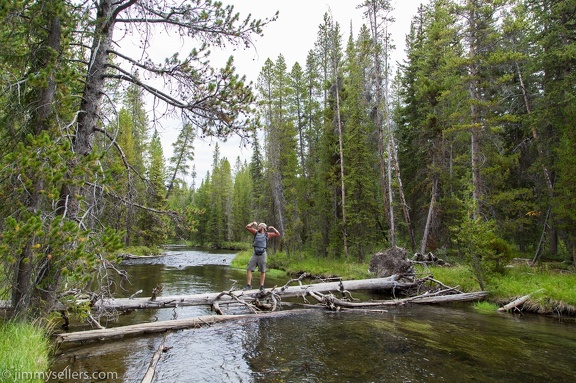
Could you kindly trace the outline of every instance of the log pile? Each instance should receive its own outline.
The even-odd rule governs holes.
[[[300,278],[290,280],[283,287],[268,289],[262,293],[258,290],[240,291],[229,291],[218,293],[181,296],[158,297],[154,300],[148,298],[113,300],[97,304],[100,309],[110,308],[126,310],[152,308],[173,307],[189,305],[210,305],[218,315],[201,316],[192,318],[146,323],[107,329],[100,329],[71,333],[55,334],[57,342],[78,342],[100,340],[205,326],[224,321],[251,319],[274,316],[295,315],[303,311],[295,309],[276,311],[282,306],[281,299],[288,297],[301,297],[305,303],[306,310],[322,308],[337,311],[391,306],[396,305],[442,303],[480,300],[487,296],[487,292],[481,292],[466,294],[449,287],[433,292],[429,291],[413,297],[380,301],[359,302],[354,300],[350,291],[359,290],[386,290],[397,293],[402,290],[422,286],[425,282],[434,281],[431,277],[411,282],[400,282],[401,276],[395,275],[385,278],[321,283],[305,285],[301,281],[307,276],[303,274]],[[232,304],[243,305],[251,312],[248,314],[226,315],[221,308],[222,304]],[[317,301],[316,305],[308,304],[308,296]],[[290,286],[296,282],[298,286]]]

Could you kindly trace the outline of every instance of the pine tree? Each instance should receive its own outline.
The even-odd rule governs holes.
[[[407,61],[403,67],[400,94],[403,101],[397,113],[400,137],[400,156],[407,182],[408,195],[414,196],[410,199],[414,221],[418,223],[423,232],[420,249],[423,253],[430,247],[433,251],[437,242],[446,240],[441,226],[450,222],[439,222],[445,217],[438,217],[437,212],[443,210],[436,205],[440,198],[450,198],[450,179],[451,169],[449,157],[450,153],[445,133],[451,130],[450,114],[454,113],[453,101],[462,96],[455,88],[459,81],[460,72],[454,69],[462,54],[462,50],[460,46],[456,18],[450,11],[453,5],[450,1],[436,0],[426,7],[421,6],[413,21],[408,41]]]
[[[345,178],[347,198],[348,226],[349,245],[350,255],[361,261],[373,250],[376,244],[383,243],[383,237],[378,220],[380,208],[378,188],[378,181],[379,177],[378,168],[373,165],[377,162],[377,155],[373,147],[372,133],[374,129],[374,121],[370,118],[372,106],[370,102],[370,69],[372,65],[372,42],[368,30],[365,26],[360,29],[358,40],[354,43],[352,30],[349,37],[344,65],[344,90],[342,96],[342,110],[345,130],[344,137],[345,146],[344,151],[346,161]]]
[[[238,156],[234,169],[234,178],[233,187],[232,206],[230,215],[231,231],[232,234],[231,241],[242,241],[246,239],[248,234],[244,227],[252,216],[251,204],[254,197],[253,192],[253,186],[249,166],[246,162],[242,162]]]
[[[166,206],[166,169],[162,146],[159,134],[155,128],[149,146],[149,154],[150,162],[147,169],[148,188],[146,191],[146,206],[154,210],[145,209],[139,216],[138,229],[139,227],[139,237],[142,245],[153,246],[165,242],[169,235],[168,228],[168,216],[156,214],[155,211],[162,211]]]
[[[167,200],[176,184],[185,184],[184,177],[189,175],[190,164],[194,159],[194,150],[193,143],[195,136],[192,125],[185,125],[180,132],[176,141],[172,144],[173,148],[173,154],[169,161],[170,162],[170,166],[168,170],[170,174],[168,181],[167,193],[165,197]]]
[[[106,178],[99,149],[113,146],[115,137],[108,128],[116,117],[107,113],[118,109],[106,103],[117,100],[109,84],[115,83],[115,88],[130,84],[150,94],[165,107],[167,113],[181,112],[183,120],[199,128],[204,136],[225,137],[235,132],[245,136],[250,133],[245,129],[254,98],[250,84],[236,74],[232,58],[219,71],[212,68],[209,58],[209,48],[250,44],[252,37],[261,33],[266,21],[239,18],[233,7],[209,0],[193,0],[180,5],[165,0],[152,4],[130,1],[99,0],[80,4],[50,0],[23,2],[9,0],[0,7],[0,42],[3,52],[0,62],[3,79],[10,83],[8,93],[0,92],[2,123],[1,140],[11,139],[2,169],[7,171],[29,169],[19,174],[2,174],[2,179],[33,179],[32,184],[25,183],[19,198],[13,195],[19,192],[9,188],[15,206],[21,206],[21,216],[12,211],[2,217],[15,217],[15,221],[1,227],[9,232],[27,222],[35,224],[33,230],[18,232],[24,243],[6,242],[2,246],[24,249],[15,260],[7,260],[15,272],[11,278],[15,315],[26,315],[30,308],[49,308],[55,298],[62,279],[72,275],[67,281],[80,289],[91,289],[94,268],[103,267],[105,258],[121,245],[118,236],[101,225],[103,199],[115,197],[107,194],[114,180]],[[183,57],[176,53],[159,64],[138,58],[146,56],[155,26],[174,28],[179,36],[193,39],[195,47]],[[123,27],[132,32],[144,31],[142,51],[132,57],[127,56],[114,32]],[[153,170],[150,204],[163,207],[162,197],[157,194],[163,187],[163,169]],[[135,145],[144,144],[144,116],[133,113]],[[162,76],[165,81],[162,90],[147,81],[151,76]],[[153,227],[159,231],[147,239],[163,241],[160,225]],[[142,73],[130,73],[124,68],[136,65]],[[35,294],[37,281],[41,284],[41,294]],[[32,303],[33,295],[44,295]],[[24,162],[35,158],[34,166]],[[45,149],[47,157],[37,155]],[[51,232],[58,232],[59,236],[51,237]],[[144,28],[131,28],[136,23]],[[38,221],[44,235],[39,234]],[[56,260],[51,254],[60,254]]]

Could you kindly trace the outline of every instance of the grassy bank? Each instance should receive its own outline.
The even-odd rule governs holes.
[[[489,292],[488,301],[499,306],[507,303],[516,298],[526,295],[531,294],[530,300],[524,304],[523,309],[527,311],[544,314],[555,314],[571,316],[576,316],[576,275],[575,271],[560,270],[553,267],[549,264],[544,263],[536,267],[520,265],[507,269],[503,274],[493,274],[485,280],[485,290]],[[368,262],[361,263],[349,262],[339,259],[329,259],[312,257],[303,255],[287,257],[285,253],[277,253],[268,257],[268,274],[279,276],[285,275],[293,277],[304,272],[320,277],[330,277],[339,276],[346,280],[368,278],[375,277],[368,272]],[[464,292],[480,291],[480,287],[470,267],[463,265],[456,265],[451,267],[444,267],[434,266],[427,268],[418,267],[417,272],[423,276],[431,273],[435,279],[449,286],[455,287]],[[232,262],[233,267],[245,268],[251,255],[251,251],[241,251]]]
[[[0,368],[0,381],[5,382],[44,382],[44,377],[43,373],[47,371],[49,367],[50,342],[44,330],[37,326],[27,323],[0,322]]]
[[[347,262],[342,260],[336,260],[321,258],[302,256],[294,256],[289,258],[285,253],[280,252],[268,256],[268,270],[266,274],[282,276],[280,275],[294,276],[305,272],[315,276],[327,278],[337,276],[347,279],[362,279],[371,277],[368,271],[368,263]],[[251,249],[239,253],[232,262],[232,267],[245,268],[252,254]]]
[[[530,300],[523,306],[525,310],[543,314],[556,314],[576,316],[576,274],[572,271],[560,270],[556,269],[545,263],[535,267],[524,266],[520,265],[508,269],[502,274],[494,274],[487,278],[485,290],[490,293],[489,300],[494,303],[501,305],[509,302],[513,299],[530,294]],[[436,279],[450,286],[458,286],[465,291],[479,290],[479,286],[474,277],[472,270],[468,266],[461,265],[453,267],[431,267],[430,271]]]

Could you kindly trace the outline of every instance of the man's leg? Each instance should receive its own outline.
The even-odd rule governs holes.
[[[247,278],[247,286],[251,286],[252,272],[251,270],[247,270],[246,276]]]
[[[266,273],[265,272],[261,272],[260,275],[260,287],[263,287],[264,285]]]

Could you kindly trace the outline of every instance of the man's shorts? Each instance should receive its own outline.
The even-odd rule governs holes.
[[[258,267],[258,270],[263,273],[266,272],[267,253],[265,251],[264,254],[259,256],[258,256],[253,253],[248,264],[247,269],[247,270],[251,271],[255,271],[256,267]]]

